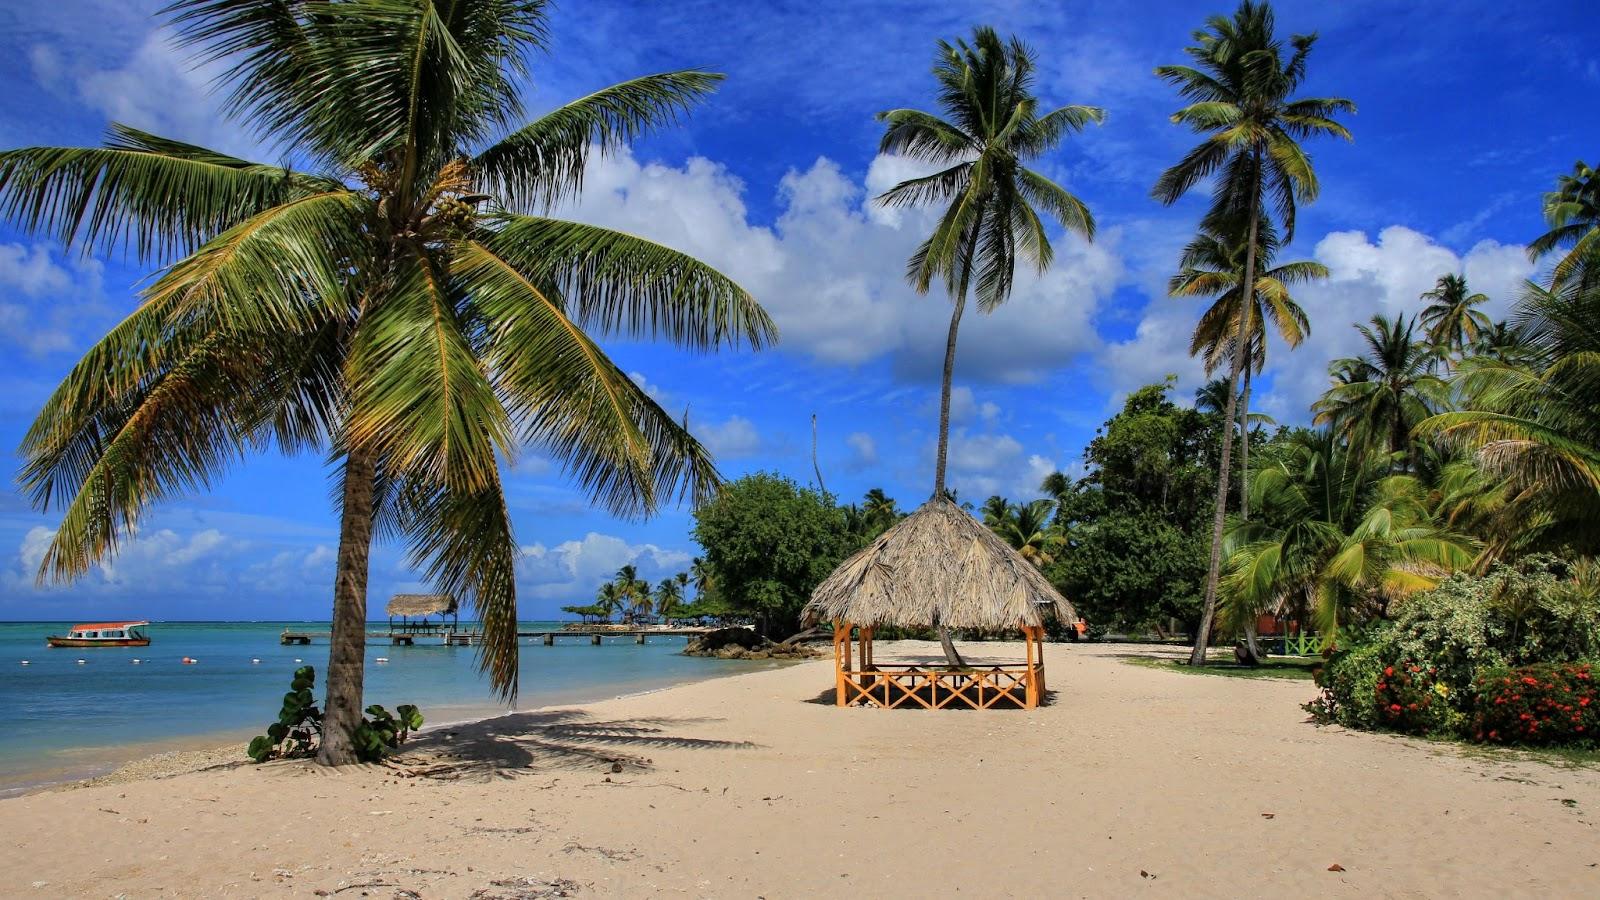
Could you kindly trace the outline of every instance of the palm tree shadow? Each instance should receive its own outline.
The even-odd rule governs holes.
[[[687,736],[673,733],[672,728],[724,721],[715,718],[639,717],[622,720],[599,720],[579,708],[517,713],[426,731],[407,744],[403,753],[391,759],[391,767],[408,776],[446,779],[491,780],[555,770],[645,771],[654,763],[641,752],[651,749],[740,750],[757,748],[753,742]]]

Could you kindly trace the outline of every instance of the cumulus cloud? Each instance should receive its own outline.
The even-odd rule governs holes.
[[[852,453],[849,465],[853,470],[859,470],[875,465],[878,461],[878,454],[876,442],[872,436],[865,432],[853,432],[846,437],[846,444],[850,449]]]
[[[84,313],[97,311],[102,302],[102,264],[80,255],[66,263],[58,262],[48,245],[40,243],[26,244],[0,244],[0,307],[0,342],[19,348],[34,356],[70,349],[74,344],[74,326],[81,326],[85,320]]]
[[[581,540],[566,541],[553,547],[537,544],[523,548],[518,564],[519,594],[535,599],[558,600],[568,603],[588,602],[599,585],[612,578],[619,567],[630,564],[637,567],[641,578],[654,581],[685,569],[692,558],[688,553],[664,548],[651,543],[631,544],[619,537],[589,531]]]
[[[697,157],[679,167],[640,162],[625,151],[594,163],[586,176],[584,195],[565,215],[642,234],[693,254],[729,273],[747,287],[776,319],[782,333],[782,347],[826,363],[856,365],[887,357],[901,377],[930,380],[938,374],[951,307],[940,289],[920,297],[902,280],[903,262],[932,228],[933,213],[925,210],[882,210],[870,198],[916,170],[901,158],[879,157],[861,183],[846,176],[837,164],[825,158],[784,176],[777,191],[781,210],[772,228],[752,224],[742,196],[746,186],[719,164]],[[1043,277],[1022,272],[1011,300],[990,316],[970,309],[963,319],[960,366],[964,379],[1030,382],[1098,344],[1091,317],[1121,276],[1116,229],[1111,229],[1093,246],[1071,236],[1056,240],[1056,265]]]
[[[1439,275],[1464,272],[1474,290],[1488,295],[1491,301],[1482,308],[1492,319],[1505,316],[1521,282],[1534,272],[1521,247],[1484,240],[1459,255],[1427,235],[1402,226],[1389,226],[1372,238],[1360,231],[1331,232],[1316,243],[1310,255],[1330,268],[1328,280],[1295,288],[1295,295],[1312,322],[1311,335],[1294,352],[1274,341],[1269,346],[1269,363],[1257,406],[1286,422],[1307,422],[1309,406],[1328,386],[1327,365],[1330,360],[1359,353],[1364,345],[1352,323],[1365,323],[1373,314],[1416,316],[1424,307],[1418,295],[1434,286]],[[1188,343],[1204,303],[1154,296],[1149,302],[1132,338],[1108,344],[1101,352],[1102,369],[1112,390],[1122,393],[1171,373],[1179,376],[1179,396],[1184,396],[1204,382],[1202,367],[1187,355]]]
[[[238,574],[231,564],[236,561],[236,555],[245,545],[212,528],[184,535],[169,529],[159,529],[140,534],[120,545],[115,556],[96,565],[70,586],[74,593],[144,592],[158,586],[183,584],[192,590],[236,584]],[[12,591],[36,590],[35,577],[56,531],[42,526],[34,526],[23,535],[11,566],[5,572],[4,583]],[[61,586],[45,590],[63,590]]]
[[[1057,468],[1055,462],[1038,453],[1029,453],[1021,442],[1009,434],[988,432],[972,433],[965,429],[958,428],[951,430],[947,480],[960,494],[964,500],[979,502],[987,496],[998,494],[1013,500],[1028,499],[1039,496],[1039,485],[1045,476]],[[936,452],[936,445],[930,441],[926,454],[930,469]]]
[[[735,415],[722,422],[691,426],[691,430],[716,458],[735,458],[749,456],[760,450],[762,446],[761,437],[752,421],[741,416]]]
[[[952,386],[950,408],[950,420],[953,425],[967,425],[980,422],[985,425],[993,425],[1000,413],[1000,407],[992,401],[979,401],[971,388],[963,385]],[[929,415],[937,416],[939,399],[936,393],[931,399],[928,408]]]

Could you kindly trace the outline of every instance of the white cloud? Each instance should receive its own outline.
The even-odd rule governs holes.
[[[149,590],[152,586],[180,584],[199,594],[203,585],[214,587],[237,584],[238,572],[233,568],[238,552],[248,546],[214,529],[207,529],[184,536],[170,529],[161,529],[138,534],[120,545],[115,556],[96,565],[70,585],[75,593],[106,593]],[[36,525],[24,534],[10,568],[5,572],[4,581],[10,590],[32,590],[44,555],[55,535],[55,530]]]
[[[972,389],[963,385],[954,385],[951,392],[950,417],[951,425],[967,425],[981,422],[985,425],[992,425],[998,418],[1001,408],[992,401],[978,401]],[[928,413],[937,417],[939,398],[935,393],[928,406]]]
[[[1492,319],[1505,316],[1521,282],[1534,271],[1520,247],[1482,240],[1461,256],[1426,235],[1400,225],[1383,229],[1374,241],[1361,231],[1331,232],[1316,244],[1310,255],[1330,268],[1328,280],[1295,288],[1295,295],[1311,320],[1311,335],[1293,352],[1274,340],[1269,350],[1268,389],[1257,395],[1256,406],[1287,423],[1308,421],[1308,406],[1328,387],[1327,364],[1333,359],[1361,352],[1362,342],[1352,323],[1366,323],[1373,314],[1416,316],[1424,307],[1418,295],[1434,286],[1440,274],[1464,272],[1474,290],[1488,295],[1491,301],[1482,308]],[[1178,396],[1183,397],[1203,382],[1202,366],[1187,354],[1188,344],[1204,303],[1156,296],[1149,301],[1133,338],[1104,347],[1101,368],[1114,392],[1123,392],[1173,373],[1179,375]]]
[[[650,382],[643,373],[636,371],[629,371],[627,376],[648,396],[659,404],[667,403],[667,395],[664,390],[657,385]]]
[[[84,324],[86,311],[97,311],[102,302],[102,264],[81,255],[73,258],[68,266],[56,261],[47,244],[28,244],[0,244],[0,309],[0,341],[38,356],[71,348],[73,344],[73,326]]]
[[[991,495],[998,494],[1013,500],[1034,498],[1039,495],[1038,487],[1044,476],[1059,468],[1053,461],[1037,453],[1028,453],[1021,442],[1007,433],[970,433],[965,429],[952,429],[948,458],[947,482],[958,490],[963,499],[978,502]],[[926,454],[930,469],[937,446],[930,441]]]
[[[665,577],[686,568],[691,558],[688,553],[663,548],[651,543],[631,544],[619,537],[590,532],[582,539],[564,542],[553,547],[537,544],[524,548],[518,564],[519,593],[531,598],[560,600],[570,603],[588,602],[599,585],[612,577],[619,567],[630,564],[638,567],[640,578],[653,580]]]
[[[865,432],[853,432],[846,437],[846,444],[852,451],[850,467],[857,470],[866,468],[876,464],[878,460],[878,455],[876,443],[873,437]]]
[[[691,431],[717,458],[734,458],[752,455],[762,448],[762,440],[754,424],[744,417],[735,415],[723,422],[700,425],[691,425]]]
[[[784,348],[828,363],[856,365],[887,356],[902,377],[931,378],[938,373],[951,310],[941,289],[920,297],[903,281],[903,262],[932,227],[933,213],[925,210],[884,210],[871,205],[870,197],[916,170],[902,159],[874,159],[862,184],[846,177],[837,164],[823,157],[805,170],[791,170],[777,189],[781,210],[772,229],[751,224],[742,197],[744,185],[721,165],[696,157],[680,167],[640,163],[625,151],[594,163],[586,176],[584,195],[567,215],[649,236],[710,262],[743,283],[778,321]],[[1033,380],[1098,344],[1091,315],[1121,277],[1115,228],[1092,246],[1072,236],[1057,239],[1055,267],[1043,277],[1020,271],[1012,300],[990,316],[969,307],[962,324],[959,371],[962,378],[1022,382]]]

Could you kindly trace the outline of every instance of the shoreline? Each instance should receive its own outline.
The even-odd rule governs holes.
[[[165,778],[218,765],[250,762],[243,749],[262,730],[272,714],[266,711],[260,728],[228,729],[129,744],[71,748],[53,751],[32,765],[24,765],[0,776],[0,801],[42,793],[69,791],[102,784],[118,784],[149,778]],[[555,708],[646,696],[684,685],[744,675],[794,664],[783,660],[760,660],[695,677],[619,682],[600,690],[577,689],[556,691],[541,697],[538,706],[517,707],[477,704],[448,704],[433,707],[443,719],[433,722],[427,709],[421,710],[427,720],[413,738],[441,729],[475,725],[500,717]],[[57,763],[59,753],[79,758],[65,765]]]

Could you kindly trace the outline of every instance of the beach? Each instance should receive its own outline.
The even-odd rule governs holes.
[[[582,705],[546,708],[427,730],[389,765],[330,771],[300,761],[248,766],[235,751],[181,755],[93,785],[0,800],[0,893],[9,896],[737,897],[1118,896],[1594,896],[1600,893],[1600,769],[1564,766],[1556,759],[1311,726],[1298,706],[1315,692],[1310,682],[1207,677],[1126,664],[1125,657],[1175,651],[1110,644],[1046,645],[1052,703],[1035,711],[889,711],[833,706],[831,660],[808,662]],[[933,657],[936,644],[880,643],[879,659]],[[1008,659],[1021,646],[972,644],[970,662]]]

